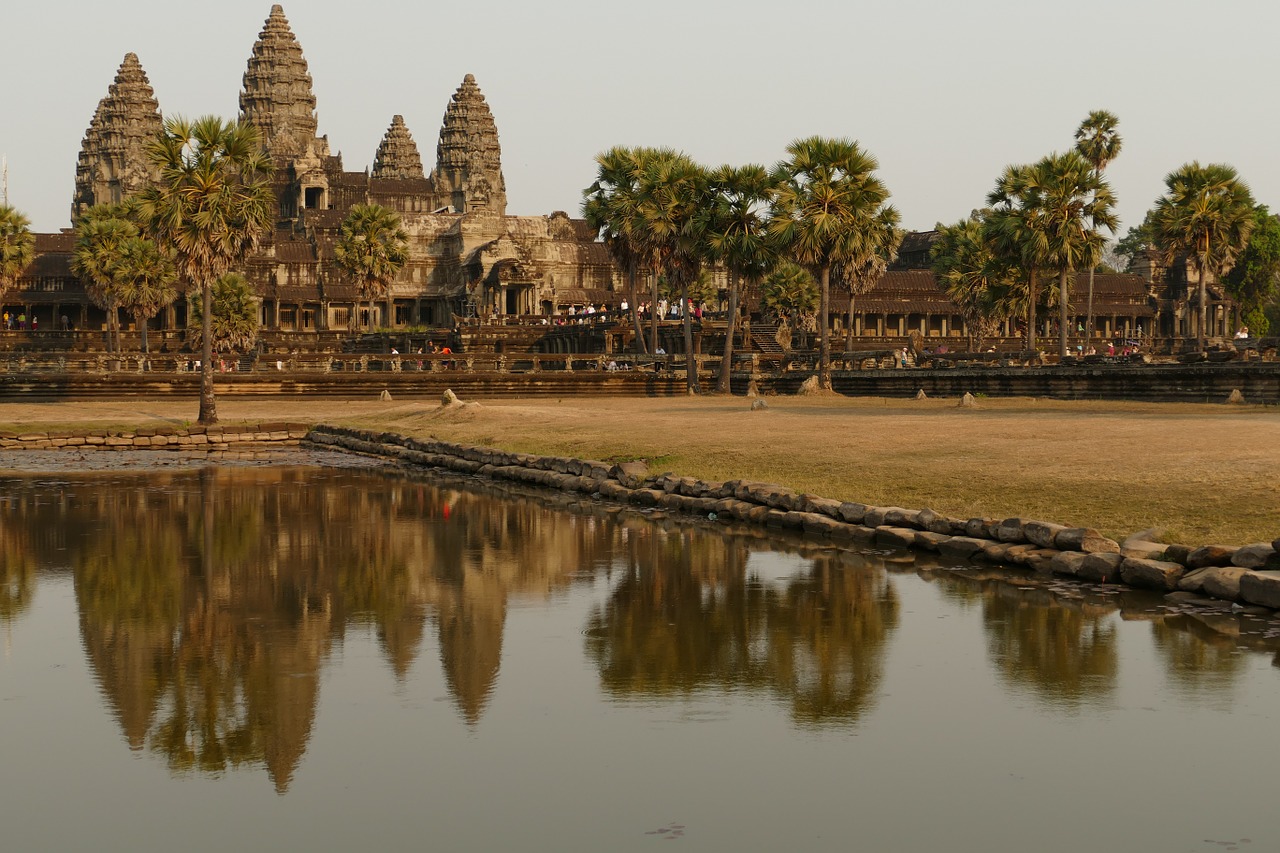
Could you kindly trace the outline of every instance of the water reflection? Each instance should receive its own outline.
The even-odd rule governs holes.
[[[986,568],[950,570],[929,557],[843,552],[801,538],[613,511],[588,503],[564,512],[545,496],[516,496],[472,484],[427,482],[396,474],[297,468],[212,468],[106,479],[0,480],[5,521],[0,534],[0,622],[25,619],[43,573],[71,571],[85,656],[130,749],[159,755],[175,773],[219,774],[240,766],[264,768],[279,792],[286,791],[307,749],[319,701],[321,672],[353,629],[375,637],[393,682],[410,680],[423,649],[433,644],[459,719],[478,727],[499,680],[508,611],[513,601],[549,599],[576,585],[607,581],[585,624],[585,650],[607,697],[664,701],[697,693],[750,694],[779,704],[799,727],[857,725],[878,700],[888,649],[904,617],[895,574],[914,574],[937,586],[946,602],[980,610],[987,657],[1002,679],[1061,711],[1104,700],[1116,691],[1120,667],[1118,619],[1146,619],[1173,680],[1206,695],[1223,691],[1244,669],[1237,645],[1276,651],[1276,636],[1235,616],[1192,613],[1149,594],[1057,582],[1046,577]],[[758,570],[772,561],[786,561],[792,570],[765,581]]]
[[[642,526],[629,537],[624,571],[605,604],[589,618],[587,649],[600,668],[603,685],[612,695],[654,697],[704,690],[768,692],[788,703],[796,723],[853,723],[873,702],[881,678],[884,650],[900,615],[897,595],[884,570],[854,556],[819,551],[804,571],[779,583],[748,583],[747,567],[752,544],[761,551],[763,543],[732,535],[708,535],[702,527],[678,526]]]

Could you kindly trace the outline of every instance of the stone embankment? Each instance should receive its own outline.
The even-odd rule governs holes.
[[[796,531],[855,546],[921,549],[936,552],[944,559],[1010,564],[1090,582],[1114,583],[1162,591],[1182,604],[1231,609],[1254,606],[1280,609],[1280,540],[1238,547],[1216,546],[1195,547],[1155,542],[1151,530],[1117,542],[1092,529],[1021,518],[951,518],[928,509],[872,506],[797,493],[781,486],[744,481],[708,482],[670,474],[652,475],[642,461],[617,463],[534,455],[320,425],[306,436],[314,444],[399,460],[404,463],[594,495],[616,502]]]
[[[308,433],[309,425],[296,423],[262,423],[254,425],[227,425],[176,427],[151,427],[128,431],[89,430],[74,432],[35,432],[17,433],[0,431],[0,452],[11,450],[46,450],[71,449],[79,451],[116,451],[144,449],[222,452],[299,445]]]

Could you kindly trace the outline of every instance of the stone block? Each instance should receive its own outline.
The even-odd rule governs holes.
[[[1257,543],[1241,547],[1232,555],[1231,562],[1233,566],[1249,569],[1255,569],[1272,568],[1267,565],[1270,560],[1274,559],[1279,552],[1273,546],[1266,543]]]
[[[1232,558],[1237,549],[1229,546],[1210,545],[1196,548],[1188,554],[1185,564],[1188,569],[1194,569],[1212,566],[1231,566]]]
[[[1121,579],[1132,586],[1167,591],[1175,590],[1179,581],[1186,571],[1186,567],[1179,563],[1129,557],[1123,560],[1120,566]]]
[[[839,528],[848,527],[841,522],[825,514],[809,512],[803,514],[803,529],[807,533],[831,536],[837,535]]]
[[[965,535],[972,538],[980,538],[995,541],[997,538],[995,532],[999,525],[999,521],[987,518],[971,518],[964,522]]]
[[[875,543],[885,547],[904,548],[910,548],[914,546],[917,531],[913,529],[888,526],[878,526],[875,531]]]
[[[886,525],[888,513],[900,507],[890,507],[868,506],[862,522],[863,525],[872,528],[877,528]]]
[[[1082,565],[1089,556],[1085,553],[1077,551],[1061,551],[1050,560],[1050,571],[1056,574],[1072,576],[1077,576]]]
[[[1177,562],[1186,565],[1189,555],[1193,549],[1189,546],[1178,544],[1165,545],[1163,559],[1168,561]]]
[[[866,512],[868,508],[865,504],[848,502],[842,502],[839,507],[839,518],[847,523],[854,524],[863,524]]]
[[[983,543],[979,552],[973,556],[979,558],[987,562],[1001,564],[1009,562],[1009,550],[1014,547],[1019,547],[1006,543],[1002,543],[989,540],[977,540]]]
[[[648,467],[645,463],[638,461],[619,462],[613,466],[610,476],[628,489],[638,489],[649,475]]]
[[[1036,521],[1029,521],[1023,527],[1023,531],[1028,541],[1042,548],[1056,548],[1055,540],[1058,533],[1069,529],[1062,525],[1048,522]]]
[[[1280,609],[1280,571],[1274,570],[1245,570],[1240,579],[1240,598],[1250,604],[1254,604],[1274,609]]]
[[[884,516],[884,523],[893,528],[910,528],[914,530],[920,530],[919,519],[919,510],[906,510],[899,506],[891,506]]]
[[[915,537],[914,547],[925,550],[938,552],[942,543],[950,541],[952,537],[946,534],[938,533],[927,530],[917,530]]]
[[[1239,601],[1241,597],[1241,579],[1248,570],[1239,568],[1210,567],[1204,570],[1206,574],[1201,587],[1202,592],[1215,598],[1233,601]]]
[[[834,519],[840,518],[840,513],[841,502],[828,498],[807,494],[803,494],[801,498],[803,511],[823,514]]]
[[[995,537],[998,541],[1018,544],[1028,542],[1025,531],[1025,526],[1028,520],[1020,517],[1002,519],[995,531]]]
[[[1089,527],[1076,527],[1061,530],[1056,533],[1054,539],[1055,547],[1061,550],[1080,551],[1086,553],[1120,553],[1121,549],[1119,543],[1102,535],[1097,529]]]
[[[938,551],[944,558],[956,560],[967,560],[971,559],[988,544],[987,540],[970,537],[954,536],[938,543]]]
[[[1201,568],[1203,569],[1191,570],[1185,573],[1178,583],[1178,589],[1185,592],[1196,593],[1202,593],[1204,580],[1212,570],[1208,568]]]

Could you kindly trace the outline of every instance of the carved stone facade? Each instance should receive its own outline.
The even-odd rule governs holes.
[[[153,90],[136,54],[126,54],[107,96],[100,101],[83,140],[76,170],[72,215],[73,222],[86,209],[96,203],[116,203],[146,186],[155,179],[157,171],[148,163],[145,146],[162,130],[162,118]]]

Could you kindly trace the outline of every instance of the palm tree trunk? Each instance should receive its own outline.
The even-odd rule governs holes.
[[[729,304],[723,353],[717,385],[717,391],[721,393],[731,393],[731,375],[735,333],[740,289],[739,278],[736,273],[730,272],[729,281]]]
[[[656,355],[658,351],[658,334],[659,320],[657,311],[658,307],[658,275],[656,266],[650,271],[651,281],[651,292],[652,300],[650,304],[651,312],[651,329],[650,352]]]
[[[685,354],[687,392],[691,394],[699,394],[701,390],[699,384],[693,349],[693,342],[691,316],[692,312],[689,308],[688,289],[688,282],[682,282],[680,290],[681,308]]]
[[[633,260],[628,266],[628,293],[630,301],[631,315],[634,329],[635,349],[637,353],[643,353],[647,351],[639,312],[638,295],[636,284],[636,265]]]
[[[819,358],[819,387],[824,390],[830,390],[832,386],[830,372],[830,345],[828,323],[830,296],[830,264],[822,266],[820,277],[820,309],[818,318],[820,335]]]
[[[1084,343],[1086,350],[1091,344],[1093,335],[1094,323],[1093,305],[1095,268],[1091,266],[1089,271],[1088,288],[1087,308],[1085,329],[1086,339]]]
[[[1028,275],[1028,294],[1027,317],[1026,346],[1029,353],[1034,353],[1036,349],[1036,333],[1035,329],[1036,313],[1036,278],[1035,271],[1031,270]]]
[[[855,298],[853,288],[851,284],[849,293],[847,317],[847,323],[844,350],[846,353],[852,351],[853,347],[854,314],[855,306]]]
[[[198,423],[206,426],[218,423],[217,417],[212,356],[212,283],[207,280],[201,283],[202,314],[201,321],[202,337],[201,384]]]
[[[1207,348],[1207,299],[1206,272],[1208,251],[1200,255],[1198,264],[1199,270],[1199,317],[1198,340],[1198,352],[1204,352]]]
[[[1059,356],[1060,360],[1067,356],[1068,303],[1068,269],[1064,268],[1059,273],[1060,328],[1059,333]]]
[[[145,354],[149,353],[147,333],[147,328],[148,318],[140,313],[135,315],[135,319],[139,326],[140,332],[141,351]]]

